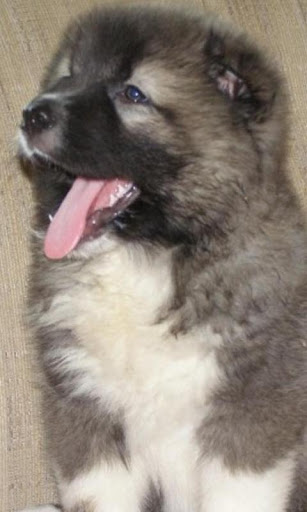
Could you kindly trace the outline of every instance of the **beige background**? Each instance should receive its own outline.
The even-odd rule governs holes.
[[[0,185],[0,330],[1,334],[0,355],[0,512],[10,512],[27,505],[45,502],[53,498],[53,488],[44,453],[44,446],[39,413],[39,383],[35,376],[34,358],[23,315],[27,284],[29,222],[31,215],[31,197],[29,185],[21,173],[14,157],[14,140],[22,106],[36,93],[38,80],[59,35],[68,20],[77,13],[97,3],[90,0],[0,0],[0,148],[1,162]],[[226,16],[249,32],[277,58],[287,77],[291,94],[292,126],[290,139],[289,166],[297,192],[306,206],[307,180],[306,130],[307,120],[307,0],[193,0],[188,3],[202,8],[206,6]]]

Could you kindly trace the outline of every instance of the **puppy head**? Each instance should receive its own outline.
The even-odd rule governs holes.
[[[195,17],[176,11],[134,7],[129,9],[108,8],[92,12],[70,27],[44,78],[41,93],[24,109],[21,130],[21,151],[37,169],[36,180],[40,205],[40,222],[47,226],[50,215],[59,219],[48,228],[49,245],[60,243],[62,247],[57,257],[64,257],[76,247],[108,231],[130,240],[143,240],[171,245],[183,242],[194,243],[211,233],[225,230],[230,218],[236,214],[246,195],[259,181],[259,169],[266,160],[278,161],[278,141],[282,134],[280,81],[277,74],[243,36],[238,36],[211,17]],[[74,237],[63,247],[57,238]],[[49,236],[53,224],[57,234]],[[76,223],[82,224],[77,233]]]

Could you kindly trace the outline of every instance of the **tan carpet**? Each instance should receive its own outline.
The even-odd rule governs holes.
[[[0,294],[1,339],[0,359],[0,512],[10,512],[26,505],[46,502],[53,497],[53,487],[44,454],[44,445],[39,412],[39,384],[34,376],[34,359],[23,313],[26,294],[27,278],[29,221],[31,214],[31,197],[28,183],[21,174],[14,156],[14,140],[22,106],[36,93],[38,80],[61,31],[70,17],[94,4],[92,0],[0,0],[0,150],[1,154],[0,197],[1,222],[0,227]],[[191,5],[206,6],[228,17],[252,34],[275,55],[288,78],[293,116],[289,156],[289,166],[297,191],[303,202],[307,193],[307,166],[306,143],[307,109],[307,0],[206,0],[188,0]]]

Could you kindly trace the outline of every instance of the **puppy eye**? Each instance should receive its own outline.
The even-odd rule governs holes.
[[[125,99],[136,104],[145,103],[149,102],[148,101],[147,97],[135,86],[131,85],[128,85],[124,91],[124,95]]]

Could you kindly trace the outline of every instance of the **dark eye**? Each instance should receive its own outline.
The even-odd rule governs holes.
[[[143,103],[143,104],[148,102],[148,100],[144,94],[137,87],[132,85],[128,85],[125,90],[124,93],[125,98],[131,102],[136,103]]]

